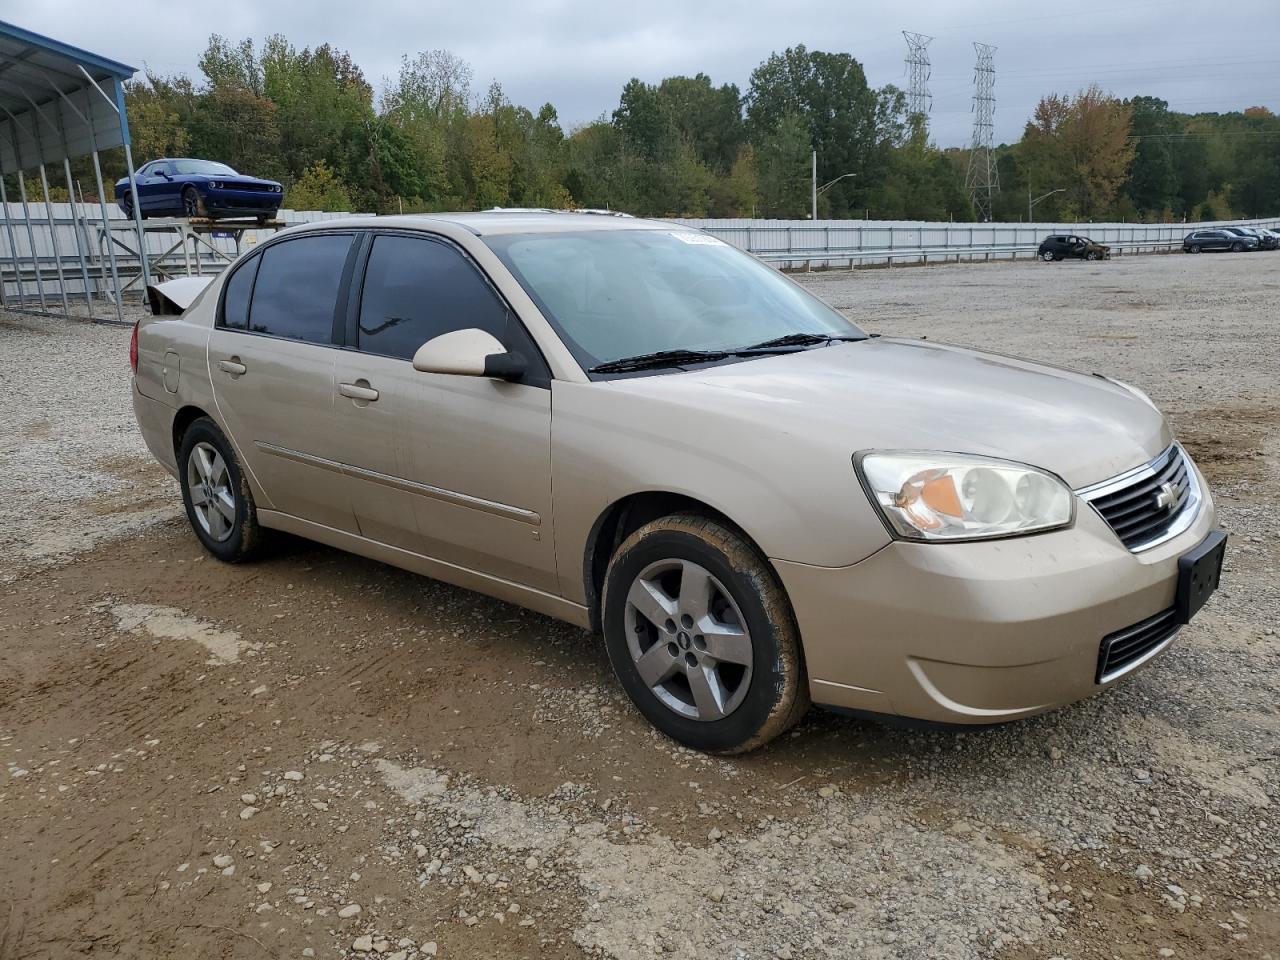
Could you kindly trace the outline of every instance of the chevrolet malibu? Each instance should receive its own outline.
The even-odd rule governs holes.
[[[779,272],[706,234],[683,226],[607,215],[502,211],[474,214],[330,221],[285,231],[238,260],[175,317],[153,317],[134,329],[135,414],[150,450],[178,480],[194,535],[219,560],[248,560],[271,527],[481,592],[599,632],[622,687],[653,725],[685,745],[722,754],[751,749],[786,731],[813,702],[842,712],[980,725],[1034,715],[1108,688],[1164,651],[1217,586],[1225,544],[1204,478],[1145,394],[1113,379],[938,343],[869,335]]]

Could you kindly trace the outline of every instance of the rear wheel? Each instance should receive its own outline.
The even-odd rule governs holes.
[[[1055,260],[1054,254],[1050,251],[1045,250],[1040,254],[1040,258],[1045,262],[1051,262]]]
[[[123,199],[123,206],[125,214],[128,219],[133,219],[135,212],[135,205],[132,193],[127,193]],[[145,212],[139,210],[139,219],[146,219],[147,216]]]
[[[1192,244],[1187,248],[1189,253],[1196,254],[1201,253],[1201,247],[1197,244]]]
[[[764,558],[735,531],[708,518],[680,513],[651,522],[629,536],[609,561],[603,599],[603,631],[609,657],[622,686],[646,718],[666,735],[692,748],[720,754],[741,753],[766,743],[792,726],[809,707],[808,687],[796,624],[785,593]]]
[[[257,550],[262,538],[256,515],[256,506],[249,486],[231,445],[216,424],[206,416],[193,421],[184,434],[179,448],[180,481],[185,508],[193,530],[204,547],[218,559],[228,562],[239,562],[250,558]]]

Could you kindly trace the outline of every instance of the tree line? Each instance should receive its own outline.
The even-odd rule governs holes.
[[[407,56],[379,95],[350,55],[329,45],[298,49],[281,35],[235,43],[214,34],[199,61],[199,76],[147,74],[128,84],[126,101],[137,163],[156,156],[194,156],[226,162],[240,171],[284,182],[286,207],[301,209],[418,212],[511,206],[608,208],[645,216],[804,218],[810,211],[811,151],[816,150],[820,185],[835,181],[819,198],[818,217],[966,221],[975,218],[965,187],[968,150],[936,148],[929,140],[925,117],[908,115],[904,93],[892,85],[873,88],[854,56],[797,47],[771,54],[752,71],[745,93],[732,83],[716,84],[705,74],[626,83],[613,112],[566,132],[550,102],[534,111],[511,102],[497,82],[477,93],[469,64],[444,49]],[[993,206],[995,220],[1026,219],[1028,199],[1057,190],[1035,207],[1035,220],[1188,220],[1280,214],[1280,119],[1261,106],[1234,113],[1178,114],[1154,96],[1121,100],[1093,85],[1074,95],[1049,94],[1039,102],[1020,140],[995,150],[1001,188]],[[111,154],[106,165],[123,176],[123,158]]]

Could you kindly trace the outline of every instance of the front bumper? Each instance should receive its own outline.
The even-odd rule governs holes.
[[[828,568],[775,560],[774,565],[790,597],[801,633],[814,703],[946,723],[985,724],[1030,716],[1087,697],[1114,684],[1155,655],[1146,657],[1121,674],[1097,683],[1101,641],[1174,605],[1179,557],[1216,528],[1216,513],[1202,476],[1198,478],[1205,495],[1193,523],[1181,535],[1139,554],[1131,553],[1087,503],[1078,503],[1076,524],[1071,528],[1028,537],[949,544],[895,542],[852,567]]]
[[[258,191],[223,189],[207,190],[202,197],[205,207],[211,214],[257,216],[274,214],[280,207],[283,197],[282,193]]]

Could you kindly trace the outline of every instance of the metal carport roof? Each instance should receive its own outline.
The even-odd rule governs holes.
[[[129,143],[129,135],[124,109],[123,83],[137,72],[135,68],[0,21],[0,131],[0,173],[10,173],[43,163],[50,164]]]

